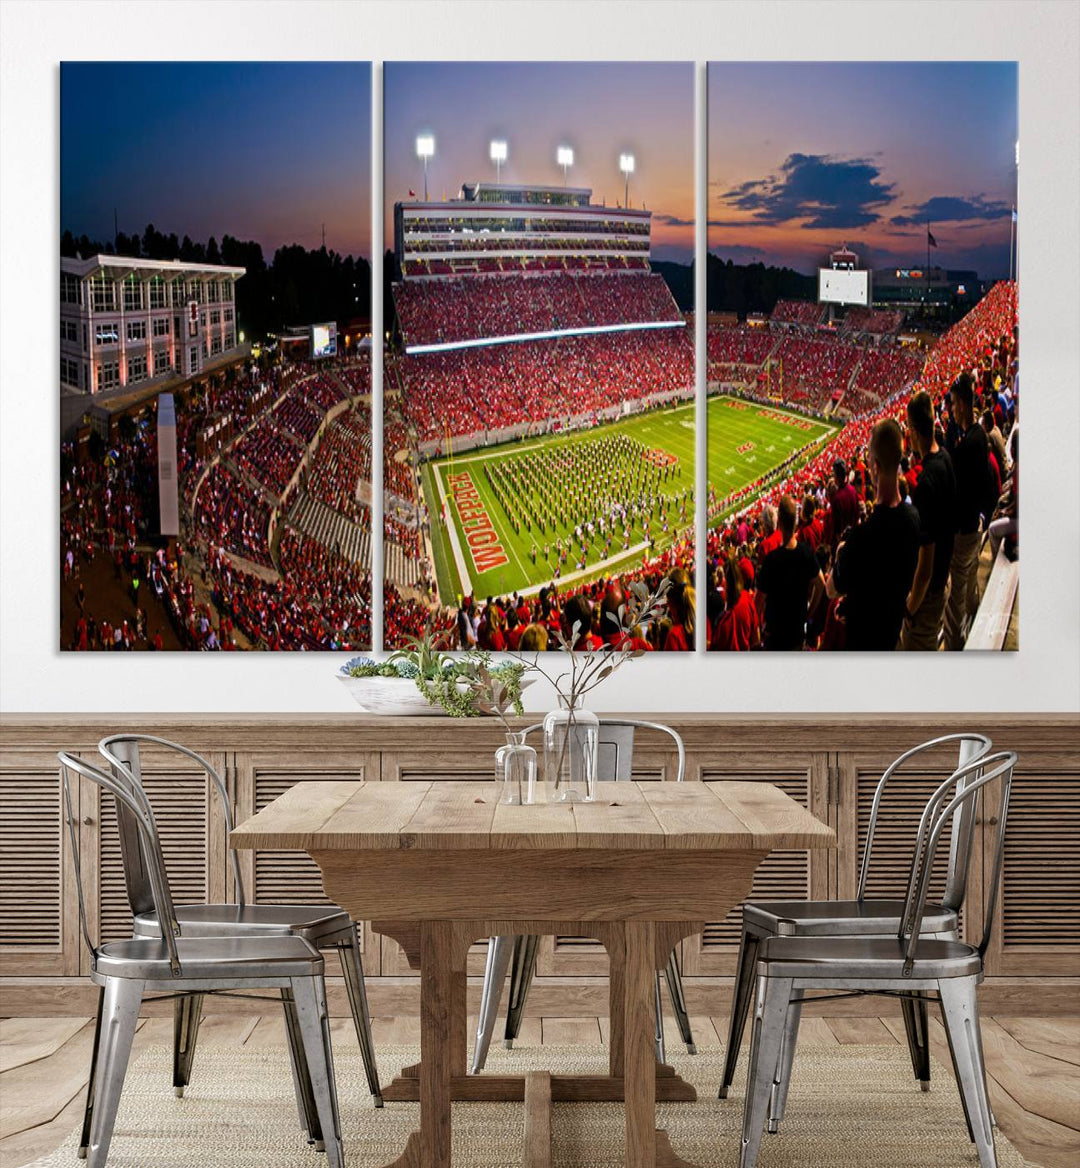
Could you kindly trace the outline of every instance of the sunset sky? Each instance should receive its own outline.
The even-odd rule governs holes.
[[[693,76],[688,63],[461,63],[386,63],[384,76],[385,234],[387,248],[393,247],[393,203],[409,198],[409,189],[423,193],[423,167],[414,150],[417,133],[428,132],[436,138],[436,153],[429,163],[428,186],[431,199],[455,198],[463,182],[495,180],[495,166],[488,155],[491,139],[508,142],[508,160],[502,167],[502,180],[550,186],[562,184],[563,174],[555,159],[558,145],[573,147],[575,160],[568,177],[568,185],[592,187],[594,202],[622,203],[624,182],[617,166],[620,152],[635,155],[635,171],[630,180],[630,204],[653,211],[653,257],[689,262],[693,252]]]
[[[1015,62],[938,63],[713,63],[708,66],[709,252],[743,263],[759,260],[811,272],[824,254],[846,240],[872,267],[926,263],[926,221],[937,243],[930,262],[948,268],[975,268],[983,278],[1007,275],[1011,215],[1016,196],[1015,146],[1018,133],[1018,77]]]
[[[366,63],[164,63],[66,63],[61,65],[61,228],[107,241],[113,237],[114,207],[121,232],[142,232],[149,221],[161,232],[200,241],[226,234],[261,243],[268,263],[278,245],[295,243],[317,249],[325,221],[327,247],[344,254],[370,255],[371,113],[370,66]]]

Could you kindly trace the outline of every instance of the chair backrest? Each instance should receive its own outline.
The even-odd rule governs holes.
[[[678,762],[675,781],[683,781],[685,777],[685,747],[680,735],[672,728],[663,724],[634,719],[615,719],[599,718],[597,762],[598,781],[624,781],[632,779],[632,768],[635,731],[639,729],[653,730],[665,734],[672,739],[677,751]],[[527,736],[542,729],[542,723],[528,726],[524,732]]]
[[[945,830],[962,813],[977,817],[984,787],[1000,778],[1002,782],[997,834],[986,894],[986,912],[979,948],[980,956],[985,954],[992,931],[1003,864],[1004,846],[1013,773],[1018,757],[1011,751],[982,756],[959,767],[931,796],[922,815],[911,865],[905,908],[898,935],[905,948],[906,964],[908,968],[914,959],[936,853]]]
[[[97,950],[90,933],[81,873],[81,854],[71,795],[70,776],[73,772],[91,781],[114,796],[137,833],[140,851],[151,891],[153,906],[156,910],[162,938],[165,942],[172,970],[177,976],[181,972],[176,943],[179,930],[153,811],[144,793],[129,771],[121,766],[110,774],[67,752],[59,751],[58,756],[73,863],[75,868],[81,929],[92,958],[96,961]]]
[[[154,735],[133,733],[123,733],[105,737],[99,743],[99,751],[112,768],[114,775],[127,771],[145,794],[141,765],[140,744],[159,746],[189,758],[203,769],[221,805],[227,835],[233,830],[234,824],[231,801],[224,781],[207,759],[183,745]],[[140,851],[140,835],[136,823],[118,801],[117,815],[125,880],[129,902],[134,915],[147,912],[154,907],[145,860]],[[234,849],[227,848],[233,879],[235,904],[244,905],[245,899],[238,859]]]
[[[992,748],[992,741],[985,735],[972,732],[945,735],[923,743],[903,753],[886,769],[876,787],[872,803],[857,892],[857,900],[864,900],[871,863],[873,847],[881,806],[889,783],[911,760],[919,758],[923,753],[953,743],[958,747],[958,767],[962,768],[983,758]],[[964,901],[975,823],[975,807],[967,802],[952,823],[949,858],[942,905],[957,912]],[[965,773],[964,782],[978,776],[978,770]]]

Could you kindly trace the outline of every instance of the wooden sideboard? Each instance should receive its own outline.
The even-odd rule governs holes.
[[[882,771],[897,754],[920,741],[961,729],[980,730],[1020,756],[1010,814],[1004,877],[983,991],[987,1007],[997,1012],[1050,1013],[1076,1010],[1080,1004],[1080,718],[1068,715],[742,715],[678,714],[663,717],[686,741],[688,781],[736,779],[774,782],[838,831],[837,851],[778,853],[765,861],[754,880],[756,895],[791,897],[853,896],[872,793]],[[63,821],[55,751],[62,748],[91,757],[101,736],[125,730],[161,734],[206,755],[224,777],[240,821],[299,781],[344,777],[400,783],[418,779],[485,779],[493,776],[493,752],[503,739],[493,721],[372,718],[358,712],[330,715],[5,715],[0,724],[0,1014],[90,1014],[94,1000],[78,925],[77,896]],[[180,756],[148,750],[143,769],[157,812],[176,900],[227,899],[226,854],[222,819],[199,770]],[[112,803],[87,782],[79,790],[78,820],[90,927],[103,939],[123,937],[130,928]],[[531,1013],[596,1015],[606,1010],[606,959],[602,947],[586,938],[545,938],[529,1005]],[[876,844],[871,892],[902,895],[915,826],[926,792],[949,773],[956,754],[941,752],[896,793]],[[737,945],[737,913],[681,946],[690,1012],[726,1014]],[[255,901],[315,902],[322,898],[320,874],[305,854],[259,850],[240,857],[248,897]],[[374,1014],[410,1014],[418,1009],[417,981],[396,943],[365,930],[364,960]],[[995,793],[984,806],[964,915],[965,928],[978,935],[996,815]],[[676,758],[663,736],[641,734],[634,750],[635,779],[672,780]],[[477,995],[484,951],[478,946],[471,959],[470,995]],[[344,994],[331,980],[331,1009],[345,1013]],[[251,1007],[219,998],[209,1008],[232,1010]]]

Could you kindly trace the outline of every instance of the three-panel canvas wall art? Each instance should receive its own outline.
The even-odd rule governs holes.
[[[60,277],[60,649],[90,651],[393,650],[425,636],[446,650],[556,651],[560,629],[586,650],[629,636],[645,652],[943,651],[1017,648],[1019,428],[1016,63],[718,63],[707,66],[707,105],[696,137],[692,63],[386,62],[374,119],[369,63],[68,63],[61,67]],[[609,619],[638,588],[664,586],[660,618],[620,633]],[[382,123],[382,192],[372,199],[372,122]],[[695,188],[695,160],[705,152],[705,202]]]

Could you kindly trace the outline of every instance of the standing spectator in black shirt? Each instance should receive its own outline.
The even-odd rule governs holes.
[[[846,627],[846,650],[880,651],[896,649],[906,605],[919,554],[920,532],[918,512],[901,498],[899,490],[899,470],[904,440],[899,425],[892,418],[878,422],[872,432],[869,450],[870,473],[875,490],[875,505],[868,519],[850,530],[839,548],[827,584],[830,597],[843,596],[841,611]]]
[[[911,445],[922,463],[911,501],[919,514],[921,529],[920,546],[916,571],[907,600],[901,647],[905,650],[936,651],[945,605],[947,584],[955,534],[956,484],[951,457],[938,444],[935,434],[933,404],[929,394],[923,391],[913,395],[906,408]]]
[[[988,441],[986,433],[974,416],[974,388],[971,376],[965,372],[955,380],[950,389],[950,403],[953,419],[961,435],[952,453],[957,488],[956,529],[944,619],[945,649],[951,651],[961,650],[965,642],[968,624],[978,606],[977,567],[981,535],[980,519],[987,500],[989,478]]]
[[[797,540],[795,530],[797,510],[793,499],[785,494],[779,502],[778,521],[782,544],[766,556],[757,577],[757,589],[765,594],[764,647],[769,650],[802,650],[804,646],[808,604],[812,590],[825,583],[814,553],[808,544]]]

